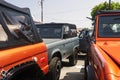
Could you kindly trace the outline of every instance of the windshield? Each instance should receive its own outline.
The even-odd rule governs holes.
[[[120,37],[120,16],[114,15],[116,16],[103,16],[99,17],[99,29],[98,27],[99,31],[98,29],[99,33],[98,36],[101,37]]]
[[[42,38],[61,38],[62,29],[61,25],[51,25],[53,26],[49,25],[38,25],[38,31]]]

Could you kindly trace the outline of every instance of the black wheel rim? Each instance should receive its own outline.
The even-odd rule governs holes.
[[[56,80],[59,80],[61,69],[61,62],[59,60],[56,66]]]

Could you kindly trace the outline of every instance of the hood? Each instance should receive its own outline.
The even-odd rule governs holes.
[[[43,39],[43,41],[47,44],[51,43],[62,40],[60,39]]]
[[[120,41],[113,41],[115,42],[109,41],[105,41],[107,42],[103,42],[98,44],[101,49],[105,52],[106,52],[106,54],[110,56],[117,64],[120,64]]]

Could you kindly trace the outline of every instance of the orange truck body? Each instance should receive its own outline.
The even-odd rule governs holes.
[[[2,70],[7,71],[12,68],[18,65],[31,61],[35,61],[39,66],[44,73],[45,74],[47,74],[48,70],[48,60],[47,49],[44,43],[42,43],[44,42],[32,45],[23,46],[9,49],[5,50],[1,50],[0,53],[1,53],[0,56],[0,64],[1,72]]]
[[[46,45],[42,42],[37,44],[24,46],[9,49],[5,50],[1,50],[0,53],[1,53],[0,58],[0,71],[1,71],[0,75],[1,79],[3,76],[6,77],[7,77],[8,74],[8,72],[9,74],[11,69],[12,69],[16,70],[17,68],[15,69],[16,66],[21,67],[22,67],[22,64],[27,65],[27,63],[34,61],[38,66],[40,69],[43,75],[46,75],[48,72],[48,66],[49,68],[48,63],[48,58]],[[3,75],[6,73],[7,75],[5,76]],[[41,75],[41,78],[45,77]],[[14,76],[10,75],[12,76],[10,77],[16,77]],[[34,72],[34,67],[33,70]],[[22,71],[22,68],[21,69]],[[19,73],[19,70],[18,71]]]
[[[30,12],[28,8],[20,8],[9,3],[3,0],[1,0],[0,3],[0,80],[32,80],[30,79],[38,80],[44,78],[44,74],[45,76],[48,72],[49,67],[48,64],[48,56],[47,49],[46,45],[39,36],[37,29],[32,19]]]
[[[89,69],[91,69],[93,73],[91,77],[87,77],[88,80],[120,80],[120,37],[119,35],[120,33],[116,34],[112,37],[113,36],[101,36],[100,34],[100,30],[99,30],[101,26],[100,25],[100,21],[101,21],[104,25],[106,21],[99,20],[101,19],[99,18],[102,17],[116,16],[115,17],[116,20],[118,19],[120,15],[120,11],[105,11],[98,13],[96,16],[95,25],[93,33],[93,36],[91,37],[92,41],[90,43],[90,47],[87,58],[86,63],[87,65],[86,66],[87,72],[86,70],[87,76],[88,76],[90,71],[88,70],[88,66],[90,66]],[[111,26],[111,27],[115,24],[120,24],[120,21],[115,21],[117,22],[116,23],[112,23],[113,21],[108,20],[108,22]],[[119,25],[118,29],[120,27]],[[113,32],[116,33],[118,32]]]

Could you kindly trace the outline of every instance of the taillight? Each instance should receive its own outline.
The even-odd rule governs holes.
[[[43,63],[47,61],[48,60],[44,57],[43,56],[40,60],[41,63]]]

